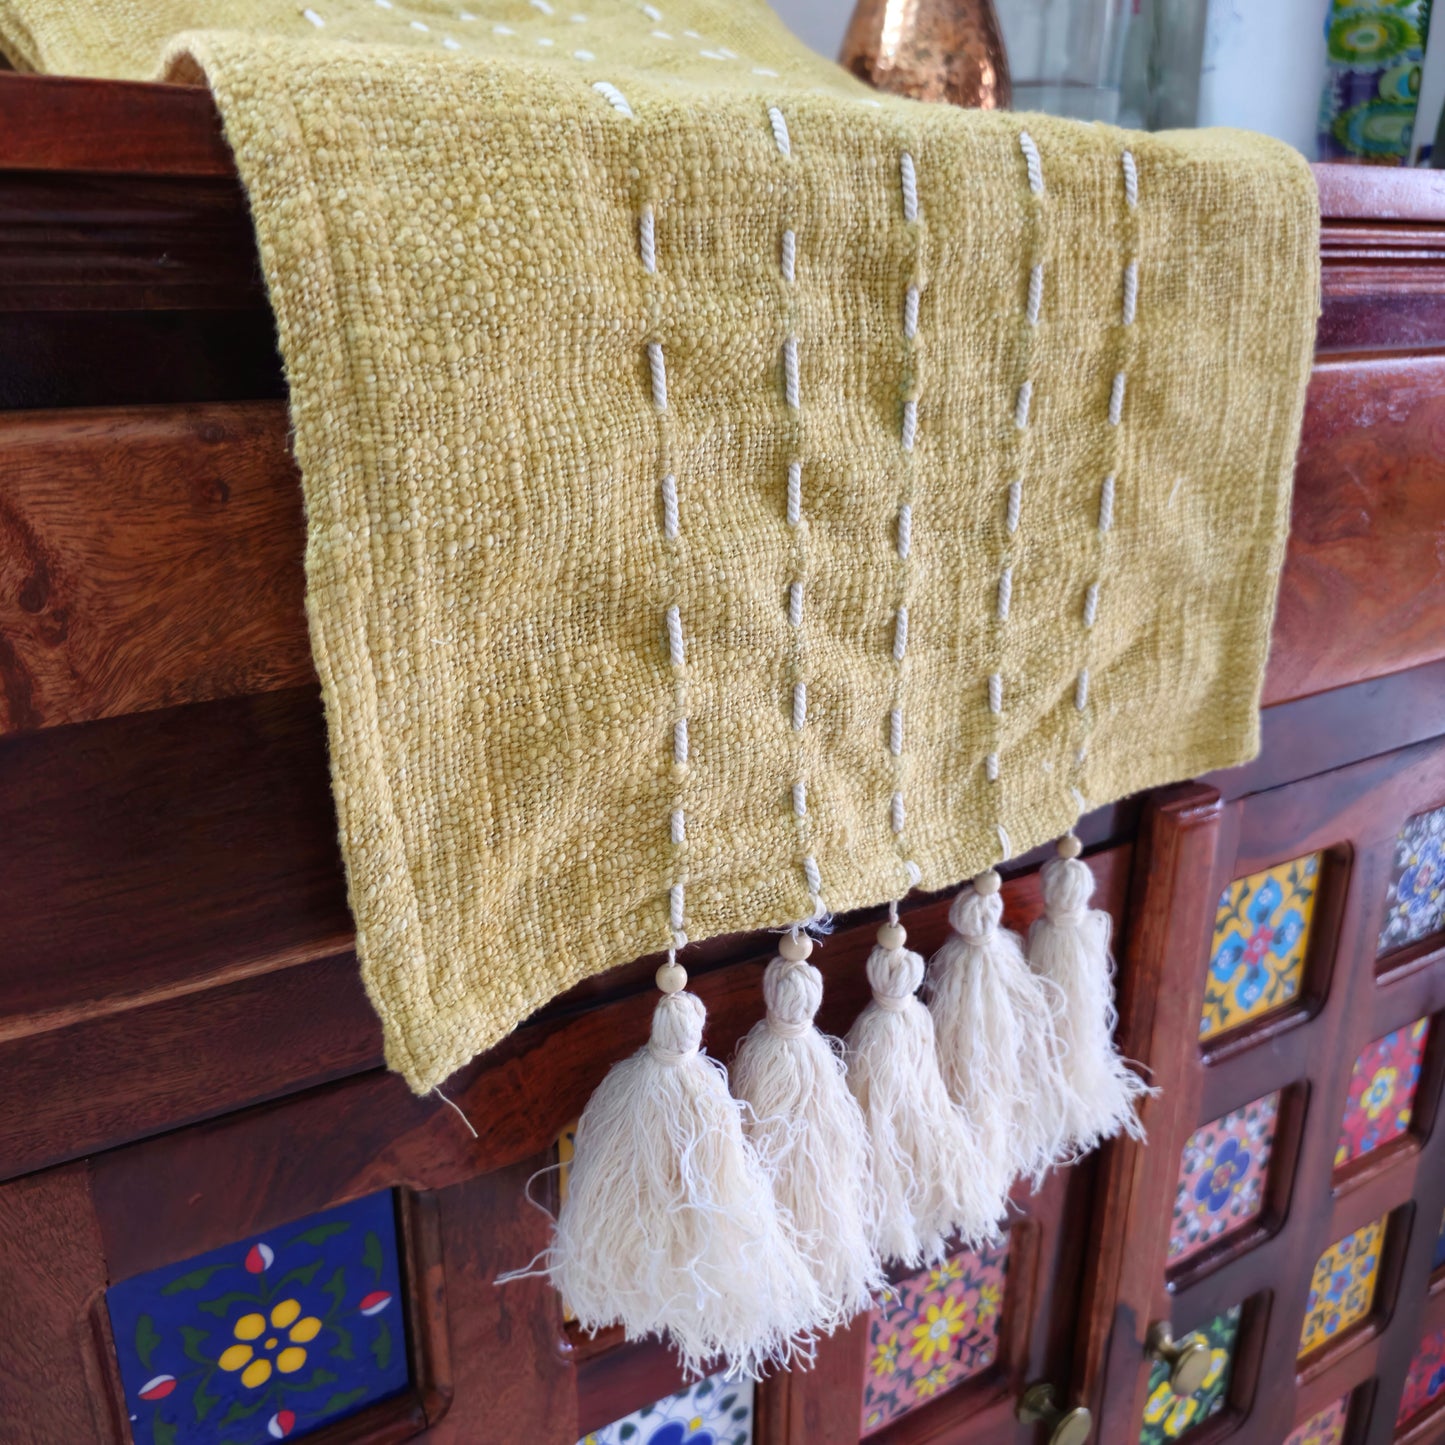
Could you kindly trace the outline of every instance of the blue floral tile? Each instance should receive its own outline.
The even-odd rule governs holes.
[[[305,1435],[404,1389],[409,1380],[393,1197],[384,1191],[113,1285],[106,1296],[130,1425],[135,1445],[253,1445]]]
[[[1373,1309],[1382,1248],[1386,1233],[1387,1217],[1382,1217],[1332,1245],[1319,1259],[1313,1274],[1306,1306],[1306,1315],[1298,1353],[1301,1358],[1366,1318]]]
[[[1172,1266],[1191,1258],[1225,1236],[1234,1234],[1262,1215],[1266,1185],[1282,1095],[1277,1090],[1219,1118],[1195,1131],[1183,1146],[1168,1248],[1168,1261]]]
[[[1445,806],[1409,819],[1397,835],[1383,923],[1378,942],[1378,953],[1399,949],[1445,928]]]
[[[683,1391],[647,1406],[583,1438],[577,1445],[753,1445],[754,1387],[750,1380],[729,1381],[719,1373]]]
[[[1300,992],[1317,891],[1320,854],[1314,853],[1237,880],[1223,891],[1217,907],[1204,1007],[1198,1032],[1205,1041],[1241,1024],[1288,1006]]]

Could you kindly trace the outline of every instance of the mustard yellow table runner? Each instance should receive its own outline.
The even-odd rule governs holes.
[[[1273,141],[1229,131],[1143,135],[1035,116],[971,113],[875,96],[795,43],[759,1],[635,0],[0,0],[0,43],[19,67],[99,76],[204,80],[214,89],[252,206],[287,370],[308,514],[308,614],[327,709],[334,788],[364,976],[385,1028],[389,1061],[419,1090],[433,1085],[581,977],[686,938],[783,924],[943,887],[1064,831],[1086,807],[1251,756],[1317,305],[1317,205],[1308,167]]]

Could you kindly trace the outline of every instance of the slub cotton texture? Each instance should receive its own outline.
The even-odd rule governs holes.
[[[1064,831],[1085,807],[1251,757],[1317,306],[1317,199],[1304,161],[1273,141],[1229,131],[1143,135],[1037,116],[975,113],[876,96],[794,42],[758,0],[468,0],[467,8],[434,0],[0,0],[4,51],[22,68],[209,82],[249,196],[280,335],[308,516],[308,608],[360,959],[394,1067],[422,1091],[584,976],[686,938],[773,926],[944,887]]]

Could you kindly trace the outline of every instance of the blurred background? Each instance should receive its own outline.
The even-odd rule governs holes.
[[[1445,135],[1436,146],[1445,94],[1445,19],[1430,45],[1430,0],[858,0],[856,11],[850,0],[770,0],[784,21],[802,41],[885,89],[962,103],[1049,111],[1151,130],[1192,125],[1230,125],[1272,133],[1314,159],[1393,165],[1445,164]]]

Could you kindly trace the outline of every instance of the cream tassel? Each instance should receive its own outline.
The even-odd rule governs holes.
[[[1145,1134],[1136,1112],[1136,1102],[1151,1091],[1115,1051],[1112,1034],[1118,1018],[1114,1006],[1109,945],[1112,921],[1106,912],[1088,907],[1095,886],[1091,870],[1080,859],[1081,843],[1072,833],[1059,840],[1057,857],[1044,864],[1041,873],[1045,914],[1031,926],[1028,943],[1029,959],[1037,974],[1057,985],[1062,994],[1055,1020],[1070,1097],[1066,1145],[1081,1154],[1121,1131],[1139,1140]]]
[[[768,1013],[744,1038],[732,1067],[733,1091],[745,1104],[744,1127],[772,1174],[776,1198],[792,1224],[798,1248],[811,1267],[821,1293],[823,1314],[817,1326],[827,1334],[869,1307],[886,1285],[874,1244],[872,1172],[868,1136],[860,1107],[848,1089],[843,1062],[831,1041],[812,1024],[822,998],[822,974],[807,961],[813,945],[809,936],[795,931],[779,940],[779,954],[767,966],[762,985]]]
[[[655,1007],[649,1044],[613,1067],[590,1099],[580,1119],[567,1197],[560,1212],[547,1266],[552,1280],[585,1330],[621,1323],[629,1340],[652,1334],[669,1335],[686,1373],[696,1375],[711,1361],[751,1376],[811,1355],[808,1334],[822,1312],[819,1292],[775,1202],[769,1177],[742,1127],[742,1111],[727,1091],[725,1068],[700,1052],[705,1010],[699,998],[683,991],[687,973],[673,960],[658,969],[658,983],[665,995]]]
[[[972,1123],[985,1153],[1004,1177],[1028,1177],[1036,1185],[1062,1153],[1070,1117],[1068,1088],[1063,1073],[1054,1020],[1063,998],[1057,985],[1031,972],[1017,934],[1000,926],[1003,911],[1000,874],[989,868],[961,890],[948,911],[953,932],[930,961],[926,990],[936,1032],[940,1069],[951,1096]]]
[[[862,1107],[872,1142],[878,1201],[878,1249],[883,1258],[914,1265],[943,1256],[949,1235],[956,1233],[969,1244],[995,1236],[1008,1185],[983,1154],[967,1120],[951,1101],[937,1063],[933,1019],[915,994],[925,973],[922,956],[905,948],[905,930],[895,921],[883,925],[865,966],[874,997],[855,1021],[846,1041],[849,1086]]]

